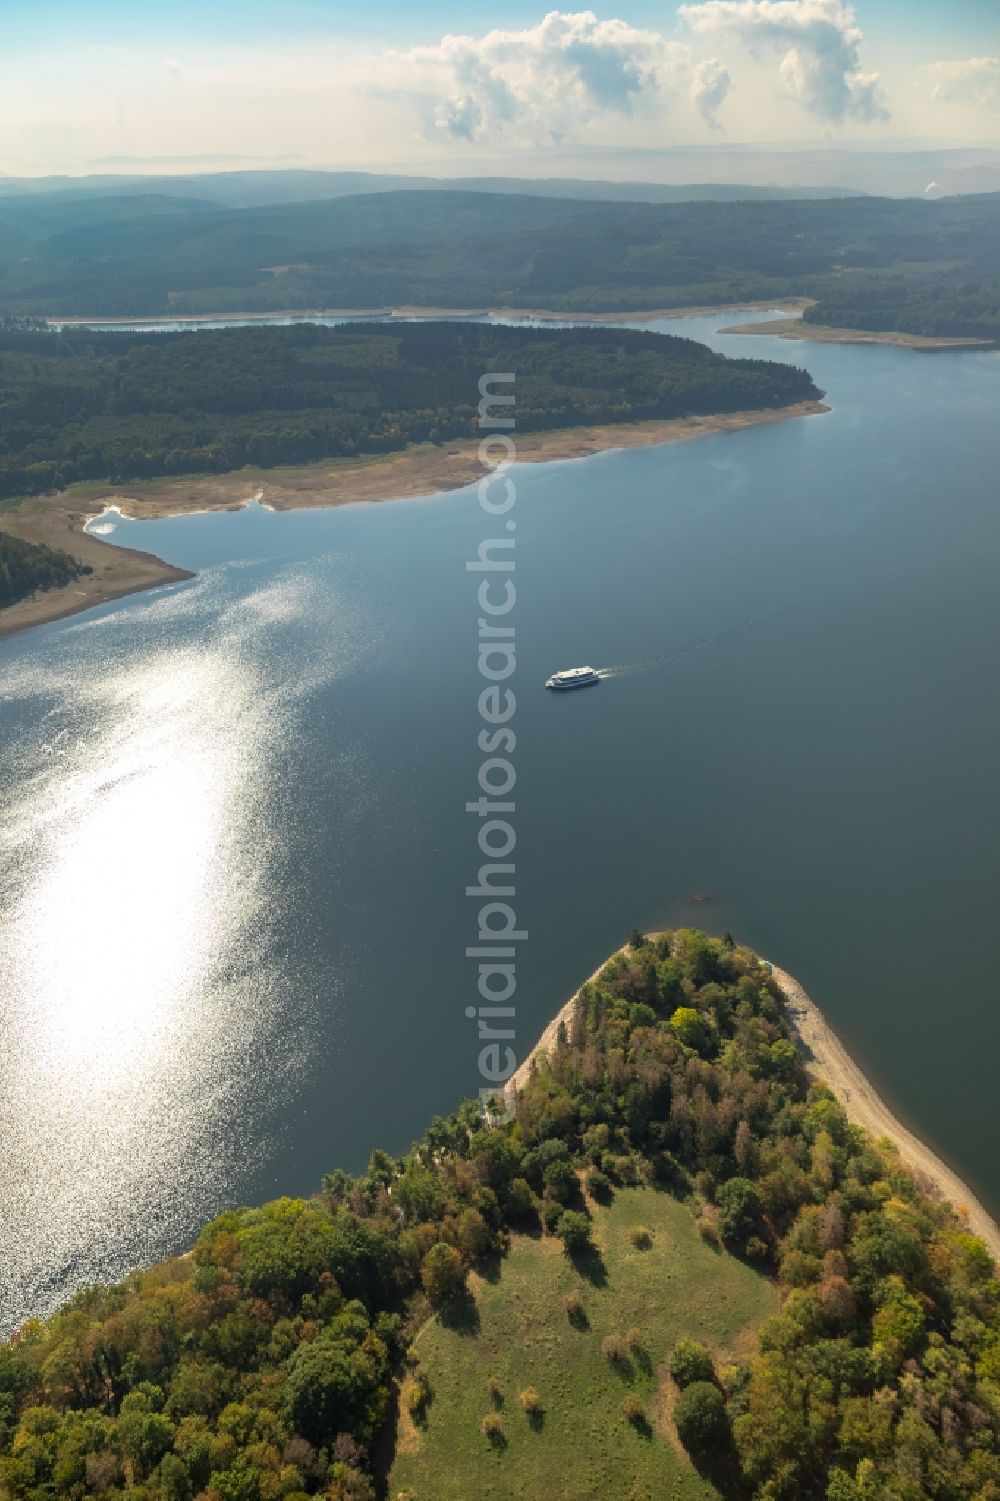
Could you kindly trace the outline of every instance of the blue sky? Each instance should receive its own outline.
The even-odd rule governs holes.
[[[465,0],[430,0],[417,6],[410,0],[382,0],[364,5],[315,0],[249,0],[209,5],[193,0],[175,0],[161,8],[144,7],[131,0],[96,0],[92,5],[76,0],[0,0],[0,17],[5,47],[53,41],[54,32],[65,40],[90,38],[171,41],[232,38],[235,29],[246,38],[270,39],[287,37],[289,33],[378,40],[400,46],[429,40],[448,31],[481,32],[496,26],[529,26],[553,5],[525,0],[504,0],[502,7],[472,6]],[[995,51],[1000,45],[1000,0],[861,0],[855,7],[865,31],[873,39],[885,37],[906,45],[914,35],[933,49],[960,43]],[[572,8],[593,8],[601,15],[618,16],[636,26],[665,31],[674,23],[674,9],[660,0],[628,0],[624,4]]]
[[[509,0],[494,9],[453,0],[383,0],[349,5],[320,0],[245,0],[240,4],[173,0],[155,10],[131,0],[0,0],[0,172],[82,171],[110,157],[290,157],[330,165],[430,164],[500,155],[608,145],[619,149],[718,142],[934,138],[982,142],[1000,136],[1000,0],[691,0],[683,5],[640,0],[562,8],[545,20],[552,1]],[[444,40],[450,32],[470,39],[458,45]]]

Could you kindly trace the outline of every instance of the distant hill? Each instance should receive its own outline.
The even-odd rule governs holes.
[[[1000,194],[937,200],[856,198],[797,201],[626,202],[452,189],[393,191],[235,209],[168,195],[0,198],[0,280],[0,312],[95,319],[322,309],[371,310],[411,305],[455,309],[543,309],[573,313],[622,313],[808,296],[833,305],[878,306],[909,332],[909,310],[942,305],[942,294],[963,286],[963,320],[976,319],[982,286],[1000,279]]]
[[[670,184],[629,180],[591,180],[582,178],[491,176],[444,178],[430,176],[361,172],[287,169],[268,171],[237,171],[185,174],[180,176],[107,174],[35,179],[0,178],[0,200],[15,197],[22,202],[80,202],[86,198],[106,199],[151,197],[195,200],[223,209],[335,199],[348,196],[395,191],[470,191],[531,196],[655,203],[660,202],[811,199],[815,198],[859,196],[859,190],[836,186],[783,186],[770,183],[714,183]]]

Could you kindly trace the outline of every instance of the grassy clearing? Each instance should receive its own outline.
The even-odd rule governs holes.
[[[620,1189],[609,1206],[590,1205],[598,1255],[576,1267],[554,1237],[518,1237],[494,1275],[470,1280],[475,1304],[459,1328],[432,1319],[415,1343],[432,1391],[424,1422],[417,1426],[402,1418],[388,1495],[412,1495],[416,1501],[498,1501],[592,1501],[707,1501],[718,1493],[697,1474],[678,1445],[669,1417],[671,1394],[664,1368],[675,1341],[684,1334],[701,1340],[716,1352],[717,1365],[750,1349],[755,1329],[778,1305],[777,1293],[768,1280],[701,1241],[688,1208],[652,1188]],[[480,1426],[489,1412],[500,1416],[504,1437],[492,1438]],[[531,1388],[539,1395],[541,1414],[525,1412],[520,1395]],[[609,1336],[619,1336],[625,1358],[610,1361],[604,1348]],[[631,1394],[641,1400],[644,1417],[630,1420],[622,1406]],[[577,1293],[585,1316],[570,1321],[565,1300]]]

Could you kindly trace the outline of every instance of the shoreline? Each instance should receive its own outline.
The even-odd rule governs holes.
[[[500,307],[464,309],[403,305],[364,309],[284,309],[269,311],[246,311],[164,314],[137,317],[65,316],[44,317],[43,321],[50,327],[98,327],[155,328],[169,322],[179,322],[193,325],[218,322],[264,322],[275,319],[299,319],[305,321],[323,318],[339,318],[359,321],[389,319],[463,320],[494,317],[582,323],[617,323],[708,316],[718,313],[749,311],[796,311],[811,305],[814,299],[793,296],[731,303],[642,310],[594,313]]]
[[[0,530],[26,541],[41,543],[69,553],[94,570],[61,587],[40,592],[0,609],[0,639],[95,608],[130,595],[193,579],[194,573],[166,562],[150,553],[123,547],[116,548],[84,530],[94,514],[76,507],[55,504],[30,515],[0,510]]]
[[[984,1241],[995,1261],[1000,1262],[1000,1227],[969,1187],[926,1143],[900,1122],[844,1046],[820,1010],[794,976],[765,960],[783,996],[786,1019],[805,1060],[809,1076],[827,1085],[850,1117],[876,1140],[887,1136],[899,1152],[900,1159],[931,1197],[950,1203],[954,1210],[963,1211],[970,1230]]]
[[[248,468],[211,475],[173,477],[131,485],[80,484],[58,494],[28,498],[14,509],[0,509],[0,530],[71,553],[94,569],[92,574],[0,610],[0,638],[110,602],[136,592],[190,579],[193,575],[149,554],[107,543],[86,530],[87,525],[113,507],[130,520],[157,519],[206,511],[241,510],[253,501],[277,511],[428,497],[473,485],[483,474],[476,438],[437,445],[419,444],[393,453],[263,470]],[[786,406],[703,416],[544,430],[519,436],[517,463],[540,463],[583,458],[628,447],[664,445],[830,411],[822,401],[812,400]]]
[[[790,973],[758,956],[770,971],[781,993],[786,1020],[811,1077],[829,1088],[853,1123],[863,1128],[876,1142],[887,1137],[896,1149],[903,1166],[914,1175],[919,1187],[933,1200],[949,1203],[971,1232],[983,1240],[996,1262],[1000,1265],[1000,1226],[964,1181],[932,1149],[899,1121],[837,1036],[821,1011]],[[609,962],[626,951],[625,945],[607,957],[565,1002],[504,1086],[504,1098],[508,1107],[529,1078],[533,1064],[553,1050],[560,1024],[570,1025],[577,998],[584,987],[596,980]]]
[[[582,990],[588,985],[596,981],[607,965],[626,951],[627,945],[623,945],[604,959],[595,971],[582,982],[547,1025],[538,1040],[503,1086],[503,1097],[508,1106],[512,1103],[517,1093],[523,1089],[529,1078],[534,1064],[543,1056],[548,1056],[555,1046],[560,1025],[564,1025],[569,1028],[577,1000]]]
[[[737,325],[720,329],[719,334],[757,336],[766,335],[783,339],[822,343],[882,345],[924,351],[973,348],[988,349],[995,347],[992,341],[978,338],[916,335],[893,331],[878,331],[860,330],[808,323],[800,317],[773,320],[769,322]]]

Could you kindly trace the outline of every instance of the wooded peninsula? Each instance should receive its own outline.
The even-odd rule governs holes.
[[[580,992],[548,1051],[521,1080],[509,1112],[483,1115],[474,1101],[432,1122],[423,1140],[399,1158],[377,1150],[360,1178],[334,1169],[316,1197],[224,1212],[203,1230],[191,1254],[78,1295],[48,1322],[31,1321],[0,1352],[0,1492],[16,1501],[125,1496],[141,1501],[368,1500],[385,1493],[411,1501],[541,1495],[554,1472],[579,1500],[627,1494],[785,1501],[984,1501],[1000,1492],[1000,1283],[988,1250],[946,1204],[928,1198],[887,1145],[874,1143],[803,1066],[771,968],[732,941],[683,930],[647,938],[639,932]]]
[[[235,328],[172,334],[99,333],[80,328],[57,333],[16,329],[0,334],[0,498],[35,493],[89,479],[117,483],[144,478],[392,452],[414,444],[477,434],[478,382],[485,371],[516,370],[518,430],[528,432],[588,423],[614,423],[783,407],[820,395],[807,371],[792,366],[753,359],[730,360],[693,341],[613,328],[543,329],[453,323]]]

